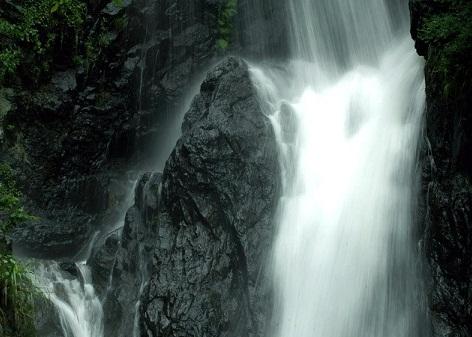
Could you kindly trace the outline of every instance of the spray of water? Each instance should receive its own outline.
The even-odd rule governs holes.
[[[59,317],[63,335],[65,337],[103,337],[103,314],[102,305],[99,299],[96,295],[92,282],[90,271],[84,262],[75,264],[78,275],[68,275],[54,262],[44,263],[40,264],[36,273],[36,278],[39,287],[55,307]]]
[[[263,106],[273,124],[279,146],[284,186],[280,204],[278,233],[273,252],[273,277],[276,297],[272,337],[410,337],[427,336],[428,330],[422,313],[423,299],[419,272],[420,266],[414,240],[413,206],[416,178],[415,164],[424,106],[424,85],[421,60],[417,57],[411,40],[399,23],[408,22],[403,18],[392,20],[391,7],[380,0],[291,0],[293,55],[294,61],[283,71],[252,66],[252,74]]]

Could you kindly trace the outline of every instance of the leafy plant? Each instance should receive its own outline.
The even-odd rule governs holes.
[[[0,52],[0,82],[2,81],[5,76],[11,74],[15,72],[20,62],[20,52],[18,48],[14,48],[16,49],[10,47]]]
[[[230,43],[232,31],[233,31],[233,19],[237,12],[238,0],[227,0],[224,6],[220,10],[218,21],[218,25],[219,37],[216,43],[218,49],[223,49],[221,50],[227,49]]]
[[[34,325],[34,296],[39,293],[35,289],[31,280],[31,276],[27,268],[13,257],[10,252],[10,244],[8,235],[13,228],[19,223],[32,218],[31,216],[27,214],[21,206],[20,197],[22,196],[16,186],[15,178],[12,170],[7,164],[0,164],[0,335],[8,337],[33,337],[35,332]]]
[[[17,188],[13,173],[10,167],[5,164],[0,164],[0,252],[8,252],[10,243],[8,235],[15,226],[20,223],[34,218],[25,211],[21,205],[20,199],[21,195]]]
[[[26,267],[9,254],[0,254],[0,335],[7,337],[35,337],[34,314],[34,302],[35,298],[39,293],[33,284],[30,273]]]
[[[0,18],[0,60],[0,84],[5,81],[7,76],[24,67],[30,81],[35,80],[43,73],[47,72],[50,68],[54,51],[55,43],[59,40],[63,42],[67,38],[71,40],[78,40],[69,36],[71,32],[76,36],[82,31],[81,27],[85,20],[86,14],[86,7],[83,1],[77,0],[27,0],[23,1],[13,0],[10,4],[20,3],[12,6],[15,19]]]
[[[120,8],[123,7],[124,7],[124,0],[112,0],[113,5],[115,5],[115,6]]]

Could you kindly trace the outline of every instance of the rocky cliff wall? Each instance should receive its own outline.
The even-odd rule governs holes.
[[[452,1],[410,0],[412,34],[419,54],[425,57],[426,61],[425,69],[427,104],[423,149],[421,160],[423,172],[422,195],[422,222],[424,229],[422,244],[429,263],[430,271],[429,279],[430,305],[434,334],[439,337],[454,336],[470,336],[472,332],[472,203],[472,83],[471,79],[472,71],[472,27],[470,19],[472,12],[472,7],[470,1]]]

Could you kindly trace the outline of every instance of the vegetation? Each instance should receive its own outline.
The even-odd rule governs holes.
[[[218,23],[219,37],[217,41],[217,48],[222,49],[222,50],[227,49],[230,43],[231,39],[231,35],[233,31],[233,17],[237,14],[237,10],[238,0],[227,0],[220,10],[218,19]]]
[[[21,206],[20,193],[16,187],[16,185],[13,173],[10,167],[5,164],[1,164],[0,167],[0,253],[2,252],[9,251],[10,244],[8,235],[16,225],[32,218],[31,216],[27,214]]]
[[[27,214],[21,206],[20,198],[21,196],[16,186],[14,176],[10,166],[1,163],[0,168],[0,336],[11,337],[29,337],[35,335],[34,322],[33,316],[34,310],[34,302],[35,288],[32,283],[30,275],[27,269],[11,255],[11,247],[8,235],[14,227],[19,223],[32,218],[31,216]]]
[[[65,44],[72,50],[77,48],[78,36],[81,32],[81,27],[84,22],[86,14],[86,7],[82,1],[76,0],[27,0],[23,1],[10,1],[8,13],[0,17],[0,47],[3,51],[0,55],[0,83],[18,70],[28,74],[29,78],[35,82],[43,74],[49,70],[55,58],[55,50],[60,43]]]
[[[47,80],[54,67],[65,68],[81,67],[87,75],[102,57],[105,51],[110,45],[111,40],[116,36],[111,31],[120,32],[125,28],[127,23],[122,15],[107,16],[95,11],[92,16],[88,13],[87,2],[82,0],[10,0],[0,11],[0,87],[13,83],[20,78],[26,78],[23,84],[34,88],[43,80]],[[123,8],[124,0],[111,0],[109,4],[119,9]],[[88,24],[86,20],[94,20]]]
[[[465,0],[437,0],[436,2],[440,9],[437,13],[433,13],[424,19],[418,31],[418,38],[429,46],[431,55],[430,62],[434,67],[434,72],[443,77],[445,83],[444,88],[446,96],[452,90],[454,85],[463,84],[463,80],[458,80],[458,78],[465,79],[470,79],[472,66],[472,60],[470,56],[472,52],[472,22],[470,19],[472,16],[472,2]]]
[[[35,337],[34,312],[35,287],[32,282],[29,272],[25,267],[10,255],[6,254],[0,254],[0,335],[7,337]]]

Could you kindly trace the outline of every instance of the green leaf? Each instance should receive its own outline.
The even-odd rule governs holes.
[[[217,46],[218,48],[223,50],[226,49],[229,45],[228,41],[227,41],[223,39],[218,39],[217,42]]]
[[[50,12],[53,13],[57,12],[59,8],[60,3],[58,2],[56,2],[51,9]]]

